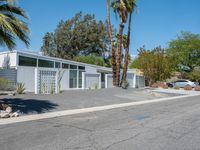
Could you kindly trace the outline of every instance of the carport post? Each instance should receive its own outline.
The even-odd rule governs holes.
[[[108,88],[108,74],[105,74],[105,88]]]
[[[82,89],[85,89],[85,72],[82,72]]]
[[[59,89],[58,85],[59,87],[58,80],[58,70],[56,70],[55,85],[55,93],[59,93],[59,90],[57,89]],[[54,62],[54,64],[55,64],[55,63]]]
[[[99,73],[99,89],[101,89],[101,73]]]
[[[133,80],[133,88],[136,88],[136,73],[134,73]]]
[[[38,90],[39,92],[38,87],[38,68],[35,68],[35,94],[38,94]]]

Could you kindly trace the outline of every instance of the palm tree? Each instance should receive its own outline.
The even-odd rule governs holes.
[[[123,70],[122,78],[121,83],[126,80],[127,75],[127,71],[129,62],[129,55],[130,41],[131,31],[132,15],[135,9],[136,6],[137,8],[136,1],[137,0],[126,0],[125,3],[127,10],[129,14],[128,29],[127,39],[127,43],[126,43],[124,48],[125,50],[125,56]]]
[[[112,5],[113,9],[116,15],[116,12],[119,16],[120,20],[119,33],[118,31],[117,43],[116,60],[116,85],[119,86],[120,86],[120,68],[121,62],[122,46],[122,37],[124,28],[124,24],[125,24],[127,20],[128,14],[125,1],[127,0],[114,0],[112,3]]]
[[[112,28],[110,18],[110,0],[107,0],[107,17],[108,29],[109,37],[111,42],[112,52],[112,67],[113,81],[113,85],[116,86],[116,60],[115,53],[116,53],[114,41],[112,32]]]
[[[28,33],[30,32],[28,27],[26,23],[22,20],[19,19],[19,17],[21,17],[25,19],[28,19],[25,13],[20,7],[16,6],[16,5],[13,0],[0,0],[0,45],[7,46],[10,50],[14,48],[16,46],[15,39],[17,38],[21,40],[27,46],[29,46],[29,40]]]

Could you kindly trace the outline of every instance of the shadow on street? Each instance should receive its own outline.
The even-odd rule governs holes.
[[[35,113],[43,113],[51,110],[56,108],[59,105],[54,103],[53,103],[47,100],[43,100],[27,99],[27,100],[19,98],[11,98],[13,99],[7,98],[3,98],[5,99],[0,99],[0,103],[8,104],[8,105],[12,107],[14,113],[16,111],[21,111],[19,112],[24,114]]]

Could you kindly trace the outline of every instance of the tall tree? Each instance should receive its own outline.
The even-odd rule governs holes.
[[[169,47],[167,51],[168,55],[169,55],[174,58],[174,62],[178,71],[183,71],[189,72],[193,71],[195,67],[199,67],[200,65],[200,35],[198,34],[194,34],[190,32],[182,32],[178,37],[178,38],[169,42]]]
[[[138,58],[139,67],[143,72],[145,77],[146,77],[150,84],[151,84],[157,81],[163,81],[170,77],[171,77],[172,74],[174,70],[173,61],[173,59],[167,55],[166,54],[166,50],[161,48],[162,47],[157,47],[152,50],[147,50],[143,47],[138,50],[139,54],[137,60]]]
[[[112,67],[113,81],[113,85],[116,86],[116,58],[115,54],[116,56],[116,51],[115,47],[114,40],[112,32],[112,30],[113,32],[111,23],[110,18],[110,0],[107,0],[107,15],[108,29],[109,36],[111,44],[112,52]]]
[[[115,13],[119,15],[120,21],[118,34],[117,41],[116,58],[116,85],[119,86],[120,86],[120,74],[121,64],[122,58],[121,60],[122,52],[122,39],[124,27],[125,22],[126,23],[128,15],[128,12],[125,4],[125,0],[115,0],[112,2],[112,6]]]
[[[129,16],[128,14],[129,21],[128,19],[128,32],[126,40],[127,38],[127,40],[125,44],[122,45],[124,45],[125,53],[124,63],[122,77],[121,83],[125,80],[126,80],[127,75],[127,71],[129,62],[129,55],[130,43],[131,31],[132,19],[132,15],[134,11],[136,6],[137,6],[136,4],[136,0],[126,0],[125,3]]]
[[[23,9],[17,6],[14,0],[0,0],[0,45],[7,46],[10,50],[12,49],[16,46],[15,39],[17,38],[19,39],[28,46],[29,44],[29,39],[28,35],[30,31],[26,23],[20,18],[25,19],[27,19],[28,18],[25,13]]]
[[[44,44],[42,49],[44,50],[42,51],[44,55],[49,56],[56,56],[57,55],[56,52],[56,46],[54,38],[54,34],[49,32],[47,32],[44,37],[43,40],[43,42]]]
[[[84,15],[80,12],[81,13],[77,13],[74,17],[65,21],[61,21],[58,25],[55,31],[51,33],[50,39],[46,38],[44,38],[43,45],[41,49],[42,52],[49,52],[56,51],[52,53],[57,55],[56,56],[58,57],[68,59],[73,59],[75,56],[80,55],[86,56],[87,55],[94,55],[103,57],[106,52],[110,51],[110,41],[108,35],[107,23],[105,21],[105,23],[100,20],[101,21],[96,21],[95,16],[93,15],[88,14]],[[48,45],[47,39],[53,44]]]

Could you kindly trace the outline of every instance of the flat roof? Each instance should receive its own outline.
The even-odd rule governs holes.
[[[15,53],[20,55],[32,57],[37,58],[39,58],[51,61],[61,61],[63,63],[69,63],[78,65],[82,65],[84,66],[86,65],[92,67],[99,69],[97,70],[107,71],[111,72],[112,70],[112,68],[101,66],[90,64],[74,61],[60,58],[48,56],[43,55],[42,53],[31,51],[24,51],[15,50],[11,51],[6,51],[0,52],[0,56],[2,54]],[[137,69],[128,69],[128,72],[132,72],[133,73],[137,72]]]

